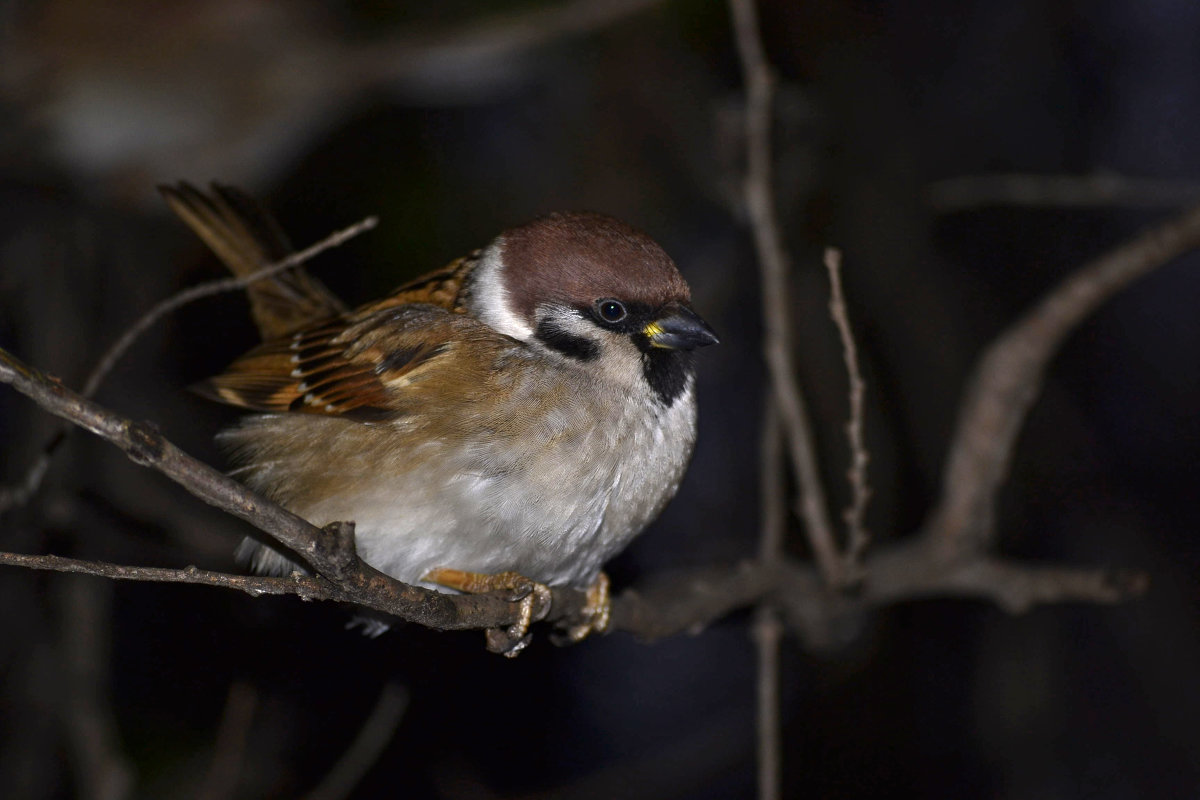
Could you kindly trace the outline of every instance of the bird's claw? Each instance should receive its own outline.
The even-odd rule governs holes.
[[[550,610],[551,602],[551,591],[548,586],[534,581],[515,572],[488,574],[470,572],[448,568],[437,568],[423,575],[422,580],[445,586],[465,593],[478,594],[499,591],[506,591],[505,598],[511,602],[519,603],[517,620],[506,628],[490,628],[486,632],[487,650],[512,658],[519,654],[531,641],[529,628],[533,622],[543,619]]]
[[[563,645],[579,642],[593,633],[602,634],[607,632],[610,623],[611,609],[610,581],[606,573],[600,572],[595,580],[587,590],[587,604],[579,615],[572,617],[573,624],[563,624],[553,637],[556,644]]]

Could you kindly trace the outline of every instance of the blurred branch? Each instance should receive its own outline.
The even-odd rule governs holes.
[[[258,691],[253,685],[239,681],[230,686],[214,747],[213,759],[196,795],[196,800],[226,800],[237,796],[237,786],[246,758],[246,748],[250,729],[258,702]]]
[[[64,579],[58,583],[62,599],[61,621],[62,639],[59,645],[63,660],[65,679],[59,699],[79,795],[100,800],[122,800],[133,795],[134,773],[122,748],[110,697],[108,668],[110,664],[108,648],[111,642],[110,588],[74,579]]]
[[[759,603],[756,610],[753,633],[757,654],[756,699],[758,790],[759,800],[773,800],[781,796],[782,758],[782,727],[780,707],[780,687],[781,679],[779,658],[780,644],[783,632],[779,609],[774,603]],[[783,545],[788,523],[780,414],[774,398],[767,397],[760,444],[760,563],[777,567],[784,562]]]
[[[743,190],[758,257],[764,319],[763,353],[770,378],[770,390],[762,427],[760,477],[762,508],[759,559],[769,569],[782,564],[787,520],[784,501],[782,436],[787,435],[798,484],[799,509],[817,563],[829,586],[842,584],[841,563],[821,483],[805,399],[795,370],[792,350],[788,274],[789,261],[778,226],[773,183],[772,128],[774,84],[761,39],[755,0],[729,0],[733,29],[747,96],[744,113],[746,162]],[[757,607],[753,632],[756,647],[757,787],[759,800],[779,800],[782,776],[779,651],[782,628],[776,604],[765,601]]]
[[[360,50],[358,65],[363,74],[386,80],[399,78],[428,80],[429,75],[453,69],[465,74],[483,62],[495,62],[516,57],[528,50],[561,39],[590,33],[659,4],[663,0],[571,0],[570,2],[554,3],[516,13],[501,13],[459,27],[447,33],[425,32],[417,35],[404,34]]]
[[[405,688],[395,684],[388,684],[383,689],[373,709],[355,739],[319,785],[308,794],[304,800],[341,800],[349,796],[378,758],[394,734],[409,704],[409,693]]]
[[[761,44],[754,0],[732,0],[731,5],[736,42],[747,92],[745,119],[747,168],[743,189],[760,269],[764,322],[763,349],[773,395],[778,405],[798,483],[799,511],[818,565],[830,586],[842,585],[841,563],[821,481],[805,398],[796,374],[791,342],[790,307],[787,277],[789,262],[778,226],[774,201],[771,120],[774,81]]]
[[[311,246],[246,276],[224,278],[202,283],[179,292],[153,307],[124,331],[102,356],[85,381],[82,396],[88,398],[93,397],[105,378],[118,361],[151,325],[166,315],[194,301],[221,293],[239,290],[311,260],[322,253],[374,228],[379,220],[372,216],[346,228],[335,232]],[[38,489],[47,471],[53,456],[65,439],[70,426],[62,426],[51,436],[22,480],[14,485],[0,488],[0,514],[11,508],[25,504]]]
[[[1200,205],[1078,269],[1040,300],[1032,309],[1005,331],[986,349],[966,387],[943,475],[942,496],[923,528],[949,554],[965,549],[978,549],[993,542],[995,536],[994,511],[999,488],[1007,475],[1015,443],[1030,408],[1039,395],[1045,372],[1065,338],[1102,303],[1134,280],[1200,245]]]
[[[995,206],[1011,206],[1043,208],[1100,207],[1176,207],[1196,202],[1200,197],[1200,184],[1191,181],[1141,179],[1101,173],[1081,176],[1021,174],[1004,174],[965,176],[947,179],[930,184],[926,190],[927,201],[938,213],[951,213]]]
[[[860,561],[871,539],[864,525],[864,516],[871,492],[867,479],[869,456],[865,446],[863,428],[865,386],[858,360],[857,349],[850,323],[841,280],[841,251],[835,248],[825,248],[824,261],[829,275],[831,290],[829,305],[830,313],[839,333],[849,385],[849,419],[845,427],[851,459],[847,475],[851,490],[851,504],[843,513],[848,539],[845,558],[845,569],[848,580],[855,581],[862,578]]]
[[[751,560],[734,566],[695,569],[657,577],[635,590],[628,590],[615,599],[612,618],[614,627],[650,639],[697,632],[732,611],[770,601],[782,608],[787,628],[800,634],[810,646],[825,647],[844,638],[842,624],[874,610],[902,602],[939,598],[972,599],[993,603],[1011,613],[1023,613],[1041,605],[1069,603],[1114,604],[1143,594],[1149,584],[1146,575],[1136,571],[1026,563],[985,556],[947,562],[925,547],[895,545],[874,550],[863,562],[866,578],[855,593],[829,592],[818,570],[792,559],[771,567]]]

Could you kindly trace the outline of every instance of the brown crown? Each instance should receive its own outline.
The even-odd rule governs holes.
[[[689,288],[671,259],[648,235],[614,218],[591,212],[556,212],[505,232],[500,239],[508,289],[516,312],[531,319],[535,305],[548,301],[574,306],[588,305],[598,299],[608,297],[643,303],[656,308],[671,302],[686,303],[690,300]]]

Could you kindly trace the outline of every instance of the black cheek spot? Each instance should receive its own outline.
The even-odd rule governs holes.
[[[534,336],[546,346],[572,358],[582,361],[589,361],[599,357],[599,348],[596,343],[584,337],[566,331],[556,325],[550,319],[543,319],[538,325]]]

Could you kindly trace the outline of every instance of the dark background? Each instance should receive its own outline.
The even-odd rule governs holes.
[[[741,80],[724,4],[694,0],[655,1],[582,33],[554,32],[539,3],[417,3],[83,2],[53,0],[0,5],[0,345],[75,386],[119,331],[172,291],[220,275],[214,260],[154,196],[154,184],[182,179],[236,183],[264,197],[301,247],[371,213],[380,227],[309,266],[353,304],[484,244],[502,228],[556,208],[600,209],[647,229],[675,257],[723,344],[701,354],[701,442],[678,499],[611,569],[618,590],[664,568],[726,562],[753,554],[757,536],[757,449],[763,378],[756,268],[741,206]],[[873,496],[867,525],[883,541],[910,534],[930,507],[964,378],[981,347],[1070,270],[1169,214],[1200,187],[1200,3],[1045,0],[766,2],[760,6],[767,52],[779,74],[776,175],[781,223],[792,254],[796,342],[835,508],[844,504],[846,384],[819,257],[824,244],[845,248],[848,301],[865,363]],[[0,581],[0,797],[88,797],[87,747],[108,741],[133,772],[137,798],[200,796],[231,685],[249,717],[235,797],[301,797],[331,769],[389,682],[408,691],[407,713],[353,797],[746,797],[754,791],[754,659],[747,615],[737,615],[696,636],[645,644],[621,634],[559,650],[542,637],[512,662],[484,653],[482,635],[403,628],[372,642],[345,630],[342,608],[196,587],[108,582],[3,568]],[[1024,432],[1001,504],[1001,549],[1013,557],[1146,569],[1153,583],[1147,597],[1120,607],[1057,606],[1016,618],[976,601],[921,601],[890,608],[820,653],[789,639],[783,652],[784,788],[791,797],[1161,798],[1194,796],[1200,783],[1197,458],[1200,453],[1200,265],[1192,256],[1155,273],[1111,302],[1066,343]],[[234,569],[231,552],[245,529],[82,434],[62,451],[36,500],[2,520],[0,549],[154,565]],[[151,329],[109,377],[98,400],[132,417],[152,419],[183,449],[221,465],[211,436],[237,415],[185,392],[255,342],[242,297],[226,296],[196,303]],[[1166,181],[1135,201],[1051,208],[936,205],[933,187],[942,179],[1007,172],[1121,176]],[[0,390],[0,479],[17,480],[51,429],[48,417],[11,391]]]

